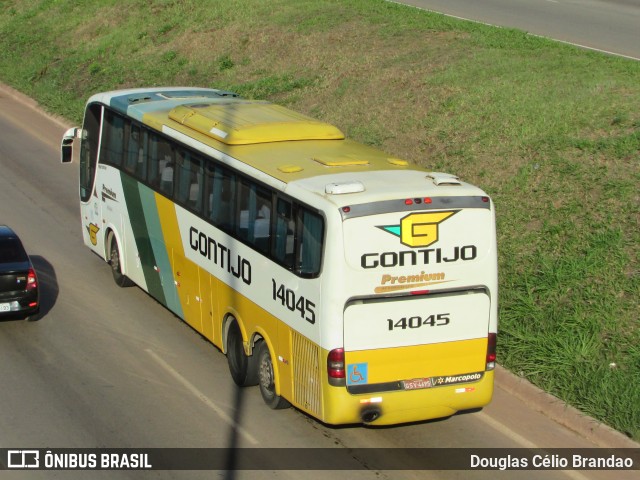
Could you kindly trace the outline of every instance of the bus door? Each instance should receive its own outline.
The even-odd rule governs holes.
[[[98,158],[103,109],[99,104],[88,105],[85,115],[83,127],[80,132],[81,139],[79,160],[80,164],[80,185],[81,213],[84,243],[101,257],[105,257],[105,241],[103,229],[104,224],[102,213],[105,193],[101,191],[101,185],[96,181],[98,168]]]
[[[104,235],[102,235],[102,228],[103,224],[102,217],[102,202],[94,190],[88,202],[81,204],[81,212],[83,223],[83,231],[84,243],[91,249],[102,257],[106,256],[105,255]]]

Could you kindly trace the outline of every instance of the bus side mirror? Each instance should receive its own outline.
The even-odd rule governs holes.
[[[73,159],[73,142],[77,135],[78,130],[77,126],[66,131],[63,137],[61,144],[61,163],[71,163]]]

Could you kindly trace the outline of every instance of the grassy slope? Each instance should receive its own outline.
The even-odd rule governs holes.
[[[530,37],[521,32],[467,23],[376,0],[156,1],[150,6],[141,1],[7,0],[0,7],[0,79],[34,97],[47,108],[79,124],[84,100],[93,92],[122,87],[183,84],[231,89],[249,97],[266,98],[334,123],[356,139],[437,170],[453,172],[489,191],[498,205],[501,289],[499,360],[510,369],[593,416],[640,440],[639,220],[640,140],[640,64]]]

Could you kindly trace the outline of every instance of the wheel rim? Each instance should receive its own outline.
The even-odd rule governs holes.
[[[111,251],[111,264],[112,268],[116,273],[120,273],[119,262],[119,253],[117,247],[118,246],[114,246]]]
[[[260,367],[260,384],[264,391],[269,393],[270,395],[274,395],[274,379],[273,368],[268,352],[264,356],[261,362]]]

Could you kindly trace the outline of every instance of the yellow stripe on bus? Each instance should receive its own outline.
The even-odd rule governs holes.
[[[160,194],[156,193],[155,197],[165,245],[171,262],[174,284],[183,312],[185,321],[199,332],[203,331],[201,307],[202,300],[200,293],[199,268],[192,262],[186,259],[177,218],[175,204]]]

